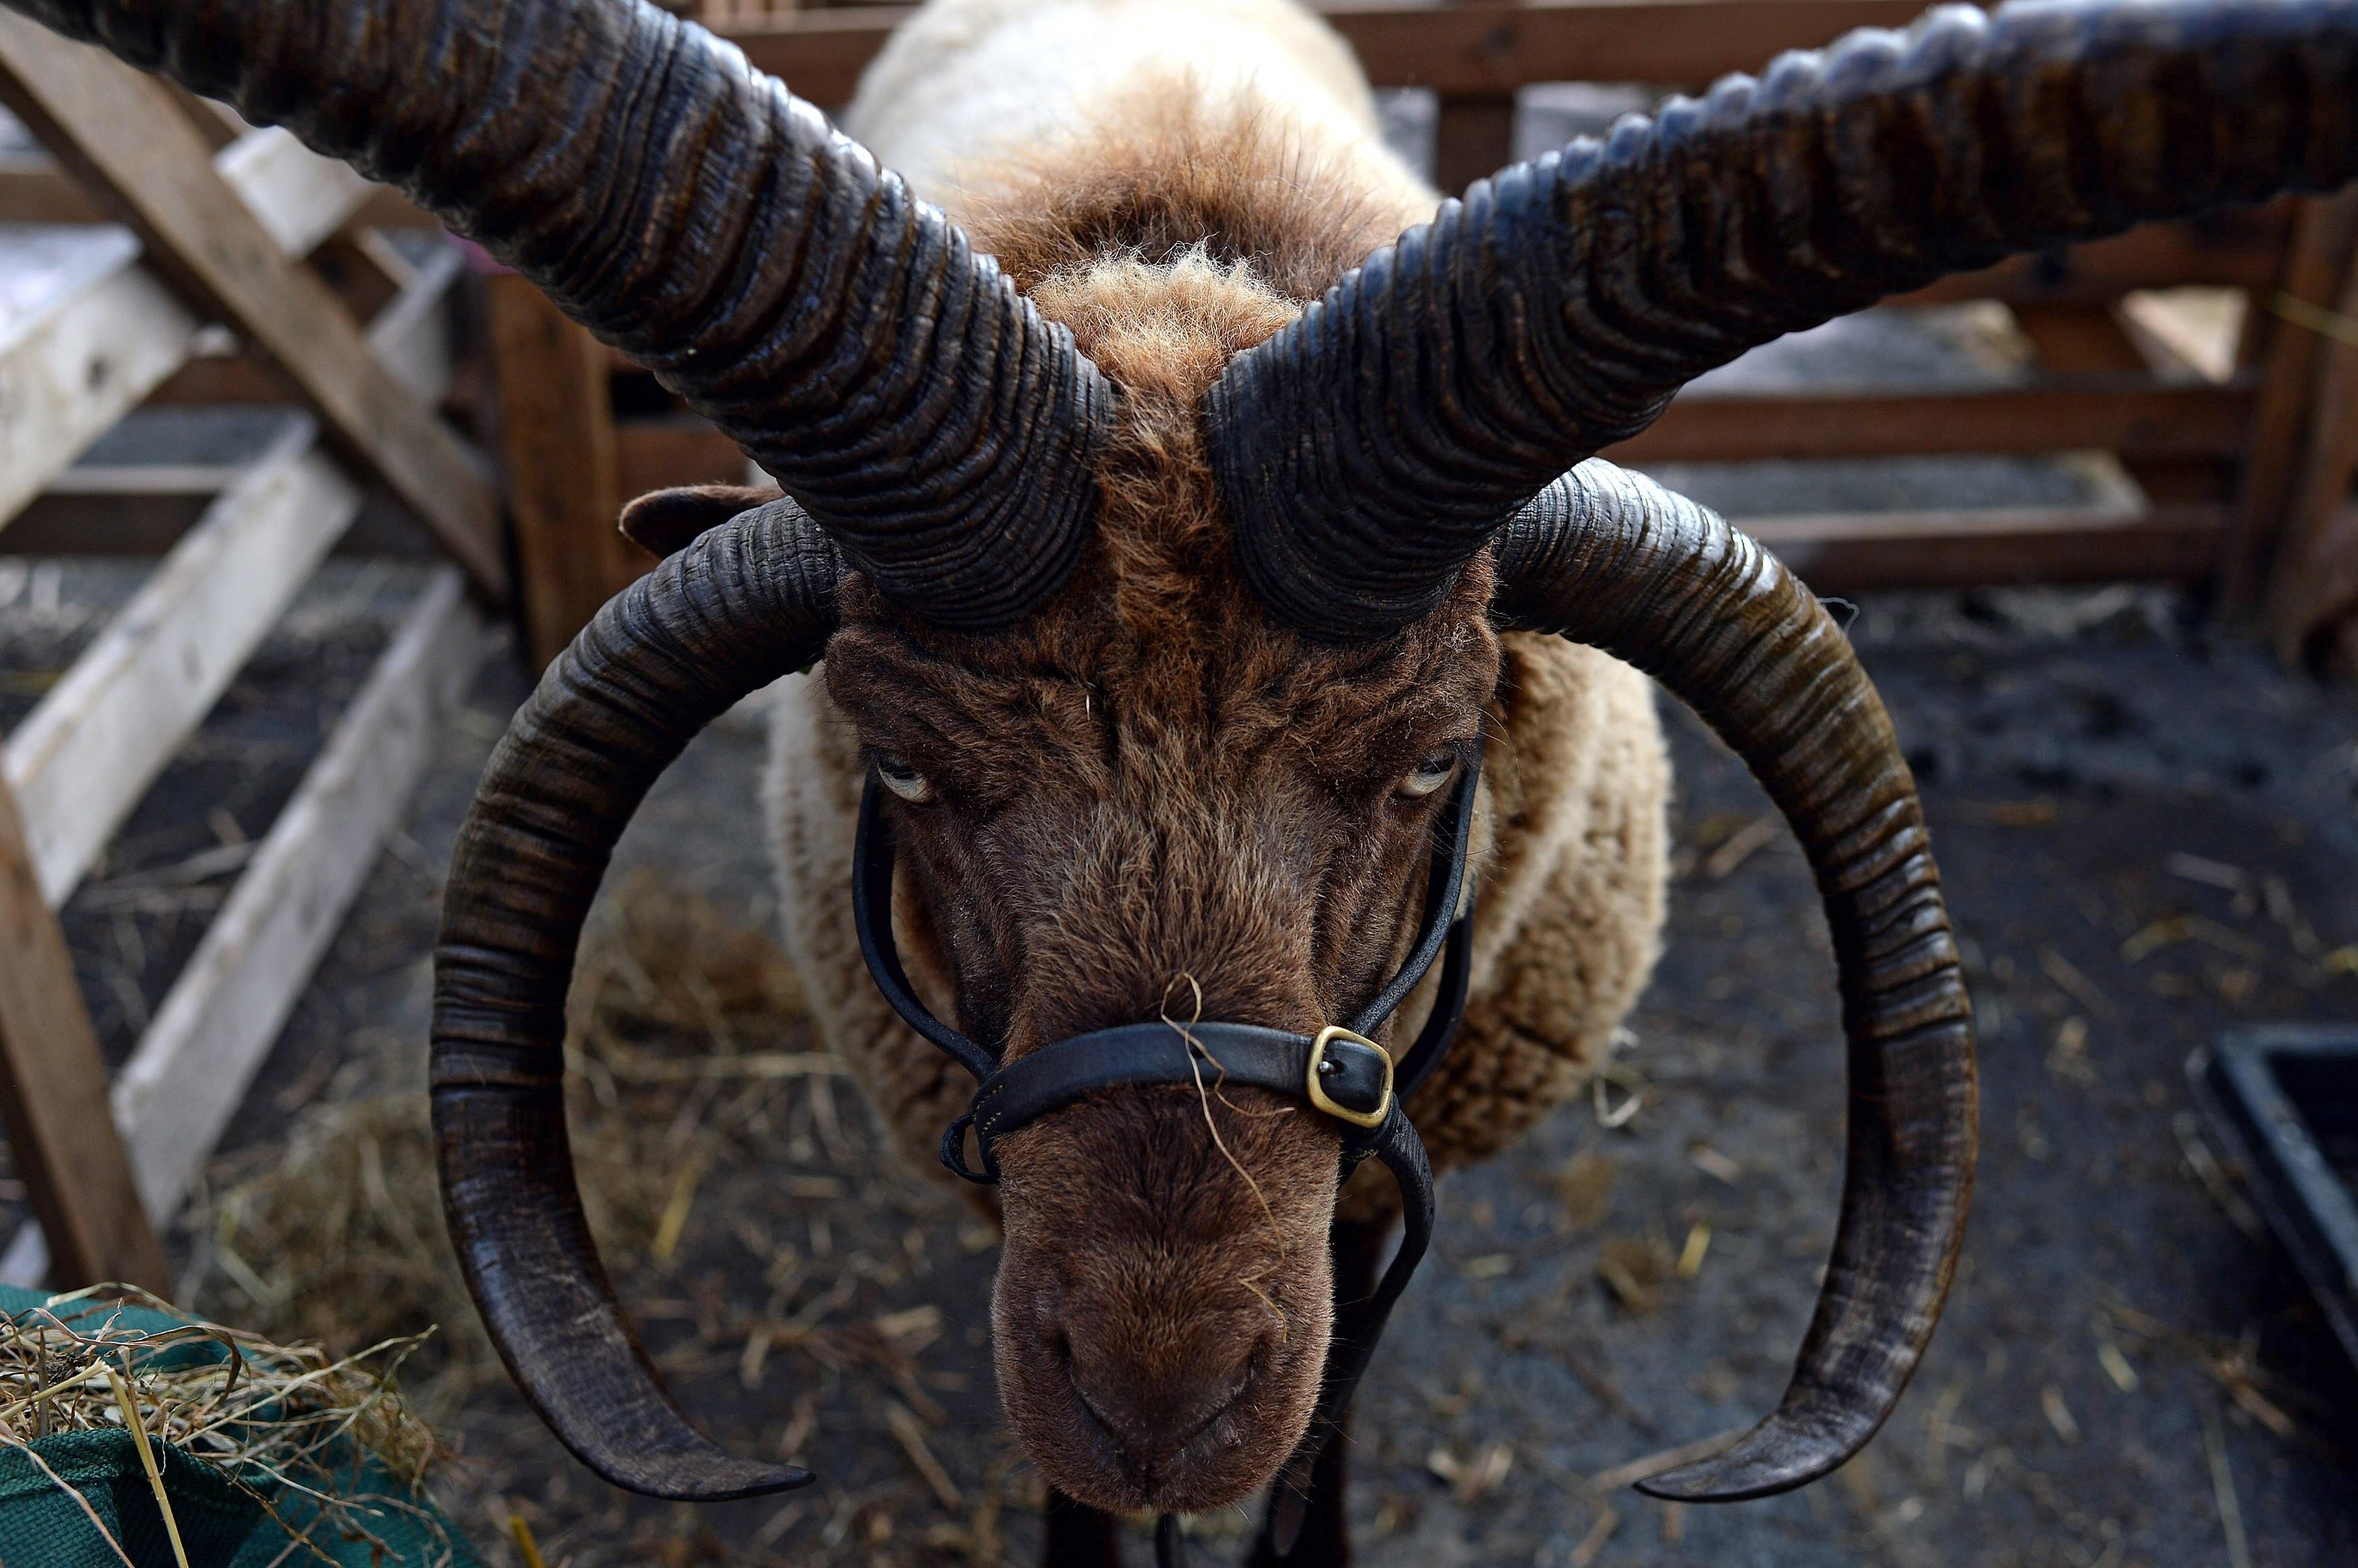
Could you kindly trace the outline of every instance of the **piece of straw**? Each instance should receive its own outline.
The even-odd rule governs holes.
[[[545,1568],[544,1561],[529,1526],[521,1514],[512,1512],[508,1516],[509,1531],[524,1561],[525,1568]]]
[[[947,1509],[957,1510],[965,1505],[962,1494],[934,1454],[925,1438],[923,1426],[914,1413],[897,1401],[887,1401],[885,1409],[887,1427],[940,1503]]]
[[[1698,1221],[1692,1226],[1675,1267],[1675,1272],[1680,1279],[1691,1281],[1698,1277],[1712,1238],[1712,1230],[1707,1223]]]
[[[691,1153],[679,1173],[661,1217],[649,1253],[657,1262],[669,1261],[684,1234],[698,1189],[710,1162],[708,1152],[699,1149]]]
[[[1601,1471],[1588,1477],[1589,1487],[1603,1494],[1648,1478],[1691,1462],[1711,1457],[1729,1446],[1748,1429],[1736,1427]]]
[[[1278,1251],[1278,1269],[1285,1265],[1284,1236],[1261,1186],[1230,1150],[1220,1132],[1210,1109],[1210,1091],[1205,1084],[1198,1057],[1209,1057],[1220,1073],[1220,1082],[1225,1085],[1225,1069],[1193,1033],[1193,1025],[1201,1021],[1203,991],[1192,974],[1183,974],[1167,982],[1161,1010],[1163,1022],[1180,1036],[1187,1051],[1187,1057],[1206,1126],[1216,1148],[1249,1187],[1260,1206]],[[1281,1344],[1286,1340],[1289,1326],[1283,1313],[1254,1280],[1239,1278],[1238,1282],[1263,1303],[1278,1324]],[[1193,1000],[1193,1016],[1184,1023],[1172,1017],[1168,1008],[1171,991],[1183,982],[1190,988]]]
[[[2215,1498],[2230,1568],[2251,1568],[2252,1561],[2219,1414],[2212,1402],[2206,1400],[2199,1406]]]
[[[168,1533],[178,1568],[189,1568],[189,1560],[160,1470],[129,1383],[110,1365],[104,1369],[149,1482]]]
[[[1588,1568],[1603,1551],[1620,1522],[1620,1515],[1611,1507],[1606,1504],[1569,1560],[1568,1568]]]

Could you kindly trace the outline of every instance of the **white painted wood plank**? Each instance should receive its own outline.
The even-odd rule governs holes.
[[[283,127],[270,127],[248,132],[214,154],[213,164],[283,250],[293,256],[305,256],[345,223],[368,198],[372,185],[344,163],[315,155]]]
[[[200,323],[135,262],[138,248],[127,232],[115,229],[57,230],[8,226],[0,228],[0,526],[12,517],[79,455],[183,362]]]
[[[114,1085],[114,1110],[130,1150],[143,1201],[160,1224],[178,1209],[189,1182],[228,1122],[407,802],[430,756],[438,725],[460,699],[483,652],[483,629],[455,568],[441,568],[257,851]]]
[[[456,369],[456,338],[449,308],[449,294],[465,269],[456,246],[444,245],[415,271],[415,276],[366,329],[368,345],[392,378],[428,405],[438,404],[449,386]]]
[[[0,222],[0,353],[8,351],[18,338],[70,296],[115,273],[138,254],[138,242],[126,229],[110,226],[70,226],[21,222]]]
[[[29,1220],[21,1226],[4,1253],[0,1253],[0,1284],[27,1289],[46,1288],[49,1270],[49,1253],[41,1227]]]
[[[307,418],[290,418],[288,428],[235,484],[220,495],[114,621],[9,738],[5,767],[25,821],[27,840],[46,898],[59,906],[172,754],[198,724],[360,510],[362,493],[317,447],[315,426]]]
[[[0,527],[102,434],[189,358],[200,322],[135,263],[140,248],[129,232],[114,225],[0,225]],[[216,154],[214,163],[271,236],[294,255],[306,254],[347,221],[367,199],[371,186],[345,165],[313,155],[282,129],[273,127],[243,135]]]
[[[238,1105],[425,771],[439,725],[462,698],[484,652],[484,629],[455,567],[440,568],[261,846],[112,1087],[113,1110],[131,1153],[143,1204],[159,1227],[170,1220]],[[38,1288],[45,1281],[49,1260],[40,1228],[28,1222],[0,1256],[0,1283]]]
[[[52,479],[46,492],[52,495],[90,495],[124,498],[207,496],[219,494],[243,477],[246,470],[239,465],[202,463],[135,463],[114,464],[80,463]]]
[[[457,349],[450,290],[464,273],[464,261],[455,250],[443,250],[419,267],[403,264],[410,275],[402,293],[381,310],[366,330],[367,341],[390,375],[425,402],[438,402],[447,391],[456,373]],[[45,493],[119,497],[217,495],[245,473],[245,464],[222,462],[114,463],[82,460],[50,478]],[[235,351],[235,340],[222,329],[209,326],[198,333],[189,351],[189,359]]]

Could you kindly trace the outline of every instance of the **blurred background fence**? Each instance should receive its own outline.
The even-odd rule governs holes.
[[[276,130],[259,130],[14,16],[0,17],[0,99],[15,117],[0,157],[0,549],[140,559],[110,621],[61,674],[17,692],[0,775],[0,1098],[11,1159],[34,1219],[9,1243],[0,1274],[19,1281],[122,1280],[169,1291],[155,1228],[178,1208],[403,809],[443,713],[474,672],[481,643],[479,611],[507,594],[498,495],[488,462],[438,409],[456,384],[454,303],[463,261],[416,212]],[[241,827],[220,795],[175,803],[216,840],[178,860],[164,880],[235,879],[111,1073],[58,915],[223,693],[361,518],[372,499],[419,524],[448,560],[417,581],[381,651],[266,824]]]

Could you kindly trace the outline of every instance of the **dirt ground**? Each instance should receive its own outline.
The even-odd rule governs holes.
[[[2242,1020],[2349,1017],[2358,998],[2358,707],[2187,624],[2170,595],[2111,591],[1874,600],[1854,633],[1918,767],[1975,986],[1985,1070],[1985,1143],[1962,1281],[1926,1364],[1882,1438],[1836,1478],[1789,1498],[1676,1510],[1592,1479],[1636,1458],[1747,1422],[1780,1390],[1832,1230],[1840,1146],[1840,1055],[1822,929],[1801,863],[1749,779],[1672,704],[1680,864],[1668,949],[1608,1098],[1558,1114],[1505,1159],[1444,1182],[1442,1232],[1359,1398],[1355,1505],[1369,1563],[2050,1564],[2331,1564],[2358,1560],[2358,1520],[2347,1502],[2353,1376],[2276,1246],[2254,1234],[2205,1141],[2182,1076],[2188,1052]],[[823,1476],[809,1493],[698,1510],[622,1499],[570,1462],[496,1380],[478,1385],[443,1430],[460,1454],[450,1492],[496,1562],[507,1511],[526,1517],[549,1563],[1032,1561],[1036,1484],[996,1426],[984,1334],[992,1242],[955,1196],[890,1164],[852,1094],[820,1112],[802,1078],[733,1123],[658,1262],[643,1222],[614,1221],[620,1272],[680,1397],[726,1444],[807,1458]],[[479,762],[524,683],[506,664],[489,672],[413,812],[250,1101],[216,1177],[225,1190],[276,1160],[289,1120],[417,1077],[437,879]],[[774,913],[752,812],[762,739],[736,717],[696,743],[626,839],[622,865],[719,933],[762,930]],[[223,1314],[255,1313],[205,1235],[184,1238],[197,1299]],[[656,1136],[642,1151],[654,1209],[675,1207],[688,1156]],[[736,1051],[793,1053],[809,1042],[732,1017]],[[1242,1516],[1200,1521],[1204,1561],[1231,1557]]]

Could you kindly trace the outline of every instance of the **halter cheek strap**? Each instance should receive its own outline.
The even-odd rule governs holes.
[[[1258,1087],[1301,1101],[1338,1124],[1345,1175],[1372,1155],[1390,1170],[1403,1198],[1403,1239],[1371,1296],[1339,1305],[1313,1422],[1280,1475],[1272,1513],[1273,1544],[1282,1556],[1290,1551],[1303,1520],[1302,1500],[1315,1457],[1339,1423],[1392,1308],[1429,1245],[1434,1212],[1431,1164],[1401,1104],[1438,1065],[1462,1019],[1471,976],[1470,909],[1460,910],[1481,761],[1478,742],[1437,826],[1418,935],[1403,966],[1347,1026],[1331,1025],[1314,1035],[1234,1022],[1134,1022],[1065,1038],[1009,1063],[934,1015],[910,986],[891,925],[894,848],[874,777],[863,791],[854,856],[853,914],[862,956],[882,994],[905,1022],[978,1077],[978,1093],[942,1141],[943,1163],[968,1181],[997,1183],[997,1140],[1038,1118],[1096,1093],[1140,1086],[1206,1084]],[[1443,965],[1433,1009],[1416,1039],[1398,1062],[1370,1038],[1406,1000],[1438,957]],[[1159,1562],[1174,1568],[1182,1552],[1174,1520],[1166,1518],[1157,1534]],[[968,1166],[964,1146],[972,1130],[981,1166]]]

